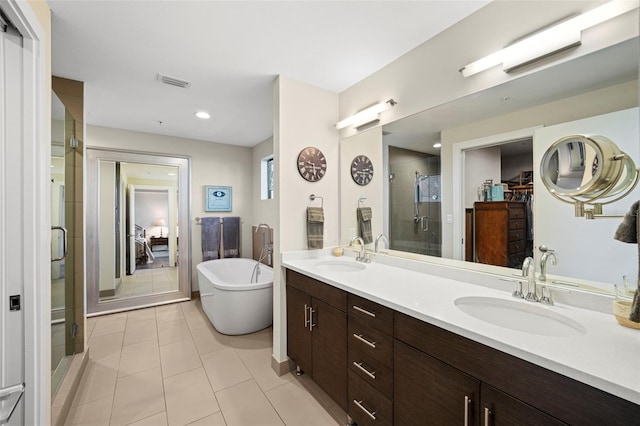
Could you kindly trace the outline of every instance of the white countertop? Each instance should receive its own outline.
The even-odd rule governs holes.
[[[429,265],[421,262],[410,269],[389,265],[394,261],[386,259],[383,265],[375,259],[363,270],[355,272],[337,272],[319,268],[315,265],[323,261],[356,262],[351,256],[333,257],[325,252],[305,252],[283,253],[282,266],[304,274],[346,291],[366,298],[398,311],[587,384],[640,405],[640,331],[619,326],[613,315],[556,303],[553,307],[512,298],[510,292],[486,286],[487,277],[482,277],[483,285],[474,284],[477,274],[469,273],[467,282],[446,278],[429,273]],[[513,330],[476,319],[457,308],[454,303],[457,298],[470,296],[499,298],[554,311],[574,320],[586,328],[586,334],[569,337],[552,337]],[[492,278],[497,282],[500,277],[496,276]]]

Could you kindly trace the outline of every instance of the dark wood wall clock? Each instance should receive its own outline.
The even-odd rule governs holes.
[[[351,175],[355,183],[361,186],[364,186],[370,183],[373,177],[374,169],[371,160],[367,156],[363,155],[357,155],[353,160],[351,164]]]
[[[310,182],[316,182],[323,178],[326,172],[327,164],[326,158],[322,151],[315,147],[305,147],[299,154],[297,160],[297,165],[300,175],[306,180]]]

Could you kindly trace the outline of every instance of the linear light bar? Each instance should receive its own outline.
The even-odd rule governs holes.
[[[482,58],[464,67],[459,70],[465,78],[477,73],[501,64],[505,73],[514,69],[580,44],[581,40],[581,31],[599,24],[640,7],[640,1],[614,0],[580,15],[532,35],[509,46],[499,51]]]
[[[375,120],[378,119],[379,114],[384,111],[397,104],[396,100],[391,99],[371,106],[353,115],[342,120],[335,125],[336,129],[341,129],[351,125],[357,127]]]

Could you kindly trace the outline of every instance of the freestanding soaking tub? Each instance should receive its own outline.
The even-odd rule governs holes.
[[[205,261],[197,265],[198,281],[202,306],[204,311],[215,328],[222,334],[235,335],[251,333],[266,328],[272,324],[273,310],[273,269],[261,263],[258,267],[258,278],[252,280],[252,275],[257,264],[255,260],[243,258],[229,258],[224,259]]]

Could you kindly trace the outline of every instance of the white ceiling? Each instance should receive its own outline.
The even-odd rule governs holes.
[[[142,1],[49,0],[52,16],[52,67],[53,75],[85,82],[86,120],[88,124],[148,132],[244,146],[253,146],[272,136],[272,83],[278,74],[338,93],[346,89],[486,4],[488,0],[452,1],[228,1]],[[190,81],[191,88],[183,89],[161,84],[155,80],[158,73]],[[210,120],[197,119],[194,113],[203,109],[213,116]]]

